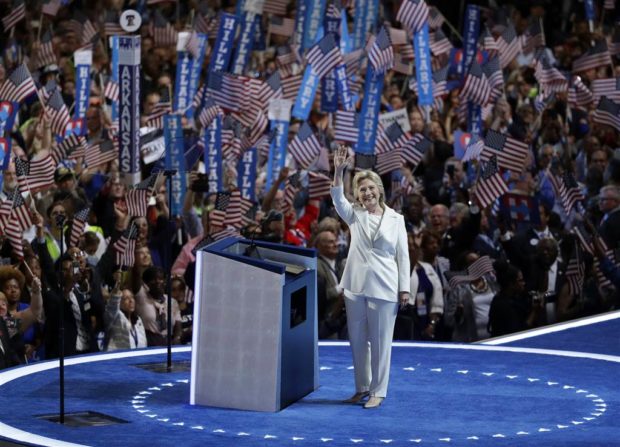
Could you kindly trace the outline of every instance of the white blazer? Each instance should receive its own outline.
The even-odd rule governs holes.
[[[337,213],[348,224],[351,234],[351,240],[346,265],[341,279],[340,286],[353,294],[360,294],[393,302],[398,301],[398,292],[410,292],[410,265],[408,249],[407,235],[403,216],[386,206],[379,229],[374,237],[369,234],[368,211],[357,205],[353,205],[345,198],[342,186],[331,187],[331,194]]]

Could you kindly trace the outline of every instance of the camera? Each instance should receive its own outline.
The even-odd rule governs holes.
[[[197,179],[193,181],[191,185],[190,184],[190,189],[195,192],[207,192],[209,191],[209,187],[208,178],[207,174],[199,173],[197,175]]]

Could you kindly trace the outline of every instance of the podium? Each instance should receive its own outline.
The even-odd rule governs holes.
[[[196,271],[190,394],[190,404],[269,412],[279,411],[318,388],[318,347],[316,281],[316,250],[278,244],[230,237],[209,245],[196,253]]]

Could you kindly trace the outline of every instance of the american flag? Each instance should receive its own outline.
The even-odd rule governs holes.
[[[557,69],[550,64],[547,57],[545,55],[537,61],[535,71],[535,76],[544,91],[548,93],[553,92],[559,93],[562,92],[566,92],[568,88],[568,79]]]
[[[94,25],[86,16],[82,15],[78,15],[76,19],[81,21],[81,42],[84,46],[84,44],[94,43],[95,40],[99,38],[98,32]]]
[[[544,32],[541,21],[537,18],[534,18],[532,22],[528,27],[523,35],[523,53],[528,54],[532,52],[537,48],[546,46],[546,42]]]
[[[428,22],[430,29],[437,29],[441,27],[445,21],[445,18],[439,10],[434,6],[429,7]]]
[[[148,202],[153,193],[154,188],[157,178],[157,174],[151,174],[148,178],[133,187],[126,192],[126,203],[128,211],[128,215],[131,217],[145,217],[147,212]]]
[[[611,281],[605,276],[600,267],[600,262],[597,256],[595,256],[594,243],[591,237],[582,225],[574,225],[572,230],[584,251],[585,251],[594,257],[594,268],[599,286],[603,288],[611,287]],[[602,248],[605,255],[611,262],[617,266],[617,261],[614,250],[608,248],[605,242],[600,235],[595,235]]]
[[[119,15],[117,11],[113,11],[109,10],[111,11],[106,11],[105,18],[103,26],[104,32],[107,36],[118,35],[123,35],[127,34],[120,25],[120,20]]]
[[[4,228],[5,234],[11,245],[15,254],[18,259],[23,259],[24,255],[23,250],[23,232],[33,225],[28,208],[18,188],[16,188],[10,201],[11,201],[13,206],[11,212]]]
[[[583,55],[573,61],[572,69],[573,73],[577,73],[598,68],[598,67],[612,64],[612,61],[605,38],[595,42],[595,45],[587,50]]]
[[[375,72],[384,73],[392,68],[394,64],[394,55],[392,46],[387,29],[383,26],[379,31],[379,32],[370,49],[368,56],[370,65],[372,66]]]
[[[579,246],[575,245],[572,255],[567,264],[565,272],[565,276],[568,286],[570,295],[580,295],[583,289],[585,276],[585,265],[581,258]]]
[[[102,140],[89,146],[85,155],[85,164],[90,168],[98,166],[113,161],[118,158],[118,150],[113,141],[108,139],[109,140]]]
[[[593,121],[597,123],[611,126],[620,132],[620,104],[613,101],[604,96],[600,100],[596,109],[593,116]]]
[[[328,33],[316,44],[310,48],[306,56],[307,62],[311,65],[313,70],[319,78],[323,78],[324,76],[338,65],[342,63],[343,61],[339,46],[333,33]]]
[[[46,103],[54,92],[55,90],[60,92],[60,88],[57,83],[54,79],[50,79],[46,84],[39,89],[38,94],[42,102]]]
[[[21,189],[26,189],[33,193],[39,190],[51,187],[54,183],[53,177],[56,166],[51,155],[49,154],[39,159],[29,161],[15,157],[15,166],[18,183]]]
[[[593,97],[594,102],[598,103],[601,97],[606,96],[607,98],[616,102],[620,102],[620,77],[616,77],[614,78],[597,79],[592,81],[591,85]]]
[[[301,188],[298,180],[299,176],[299,172],[289,176],[284,189],[284,202],[283,211],[286,213],[290,211],[293,208],[294,200]]]
[[[45,116],[50,125],[52,132],[57,135],[64,136],[67,125],[70,121],[70,117],[68,109],[59,90],[54,90],[45,105]]]
[[[17,24],[17,23],[25,18],[26,9],[24,0],[14,0],[11,7],[11,12],[6,16],[2,20],[3,25],[5,33],[6,33]]]
[[[482,69],[487,79],[491,89],[489,101],[494,101],[498,99],[503,94],[504,82],[503,74],[501,69],[499,60],[498,56],[494,56],[487,61],[482,67]]]
[[[69,242],[69,247],[75,247],[78,245],[80,237],[83,233],[86,227],[88,219],[90,212],[90,208],[84,208],[74,214],[72,221],[70,237]]]
[[[155,46],[163,47],[167,47],[176,45],[178,35],[176,31],[172,26],[160,12],[156,9],[152,26],[153,41]]]
[[[32,94],[37,93],[37,88],[27,67],[24,63],[21,63],[2,84],[0,87],[0,100],[5,100],[20,103]]]
[[[300,89],[303,78],[303,74],[298,74],[296,75],[292,75],[287,77],[283,77],[281,80],[282,92],[283,90],[282,99],[295,100]]]
[[[210,238],[215,242],[223,239],[229,237],[239,237],[240,235],[238,230],[234,228],[230,227],[228,227],[221,230],[214,232],[210,234]]]
[[[41,12],[44,14],[54,17],[56,16],[58,11],[61,6],[61,0],[45,0],[42,6],[42,8]]]
[[[472,134],[469,142],[466,148],[465,153],[461,161],[464,162],[475,159],[479,159],[483,149],[484,149],[484,141],[476,134]]]
[[[56,165],[66,158],[76,158],[79,156],[73,153],[80,153],[84,154],[87,146],[86,139],[81,136],[70,135],[52,148],[51,155],[53,162]]]
[[[499,47],[496,40],[492,35],[488,28],[485,26],[483,31],[480,36],[479,40],[479,44],[480,48],[487,51],[490,57],[496,56],[499,50]]]
[[[270,14],[278,16],[282,16],[286,15],[289,2],[289,0],[265,0],[263,8],[263,14]]]
[[[361,67],[361,63],[363,55],[363,49],[359,49],[354,51],[353,51],[344,55],[343,58],[346,68],[347,76],[352,76],[357,75]]]
[[[402,23],[408,30],[412,34],[417,32],[421,29],[425,22],[427,22],[429,17],[429,8],[424,0],[403,0],[396,17],[396,20]]]
[[[307,122],[303,122],[300,127],[298,132],[290,143],[288,149],[296,164],[299,169],[307,169],[318,156],[321,150],[321,146],[312,129]]]
[[[113,245],[116,255],[116,263],[119,269],[126,269],[132,267],[135,262],[136,239],[138,234],[138,229],[136,224],[132,223],[128,229],[126,229],[122,235]]]
[[[446,36],[441,29],[439,29],[433,33],[429,36],[431,53],[436,56],[443,54],[450,53],[453,48],[453,46],[451,42]]]
[[[500,62],[502,69],[508,66],[521,52],[521,42],[517,35],[514,27],[512,23],[509,23],[507,27],[497,39],[498,51],[499,49]]]
[[[310,200],[317,199],[321,199],[324,197],[329,195],[332,181],[332,179],[325,175],[321,173],[310,171],[308,173],[309,179],[309,183],[308,192]]]
[[[257,144],[262,137],[269,124],[267,117],[264,112],[260,111],[256,114],[255,120],[250,130],[248,137],[250,147]]]
[[[475,104],[483,106],[488,102],[491,94],[491,86],[476,58],[474,58],[472,62],[468,73],[465,79],[465,83],[463,88],[461,91],[461,95]]]
[[[508,169],[516,173],[520,173],[525,167],[525,161],[529,153],[529,148],[527,144],[493,130],[489,130],[486,135],[484,147],[480,157],[487,162],[492,156],[497,156],[497,164],[504,169]]]
[[[247,97],[245,85],[245,78],[222,72],[211,72],[208,77],[207,86],[207,93],[222,108],[234,111],[238,111],[244,109],[244,105],[249,102]]]
[[[298,62],[296,53],[292,49],[289,45],[286,45],[277,47],[276,52],[276,62],[279,67],[286,67],[294,63]]]
[[[476,280],[487,274],[494,272],[492,259],[486,255],[479,258],[469,266],[468,266],[466,275],[454,275],[449,280],[449,285],[451,289],[454,289],[460,285]]]
[[[502,177],[498,165],[498,157],[494,154],[486,162],[482,162],[482,169],[476,185],[475,194],[481,208],[485,208],[492,203],[504,193],[508,190],[508,186]]]
[[[376,153],[380,154],[389,152],[393,149],[402,147],[407,142],[409,135],[405,133],[397,122],[394,122],[385,128],[380,124],[377,134],[376,149]]]
[[[210,212],[209,216],[210,220],[210,225],[218,227],[222,227],[225,225],[226,217],[226,211],[228,207],[231,197],[231,192],[217,192],[216,197],[214,209]]]
[[[359,116],[357,112],[353,111],[348,111],[338,110],[335,115],[334,134],[334,139],[338,141],[343,141],[353,143],[357,142],[359,129]]]
[[[376,163],[374,169],[379,175],[383,175],[393,171],[401,168],[403,164],[403,160],[402,149],[394,149],[388,152],[377,154]]]
[[[251,107],[256,110],[266,111],[268,109],[269,103],[272,99],[279,99],[283,97],[282,79],[279,71],[275,70],[264,82],[256,79],[252,79],[250,84],[251,94],[250,100],[251,102]]]
[[[119,86],[117,82],[111,79],[109,79],[104,88],[104,96],[112,101],[118,101],[119,97]]]
[[[604,0],[603,4],[603,8],[606,9],[611,10],[615,9],[616,3],[616,1],[614,0]]]
[[[239,229],[243,226],[243,216],[253,207],[253,202],[242,197],[240,190],[234,190],[229,193],[229,197],[225,209],[225,220],[227,225]]]
[[[223,111],[215,102],[212,98],[206,98],[203,107],[200,112],[198,119],[203,128],[209,127],[215,118],[219,115],[223,115]]]
[[[432,144],[431,140],[426,137],[422,134],[416,134],[405,143],[402,148],[403,150],[403,159],[414,166],[417,166],[428,151],[430,151]]]
[[[294,32],[294,25],[295,21],[292,19],[284,17],[272,16],[269,22],[268,29],[271,34],[282,35],[282,36],[291,37]]]
[[[548,170],[548,177],[555,192],[556,198],[560,199],[562,205],[567,214],[570,214],[571,210],[577,205],[577,203],[584,200],[584,195],[574,177],[570,172],[565,172],[561,175]]]
[[[43,67],[47,65],[55,64],[57,61],[56,54],[55,56],[52,40],[52,34],[48,29],[43,35],[40,42],[40,46],[36,55],[36,65],[38,68]]]
[[[592,93],[588,88],[583,82],[579,76],[574,76],[572,80],[572,85],[568,91],[568,103],[575,107],[581,107],[586,108],[593,102],[593,98]]]
[[[198,33],[207,34],[209,33],[210,29],[209,23],[210,19],[209,15],[210,11],[208,3],[204,1],[198,2],[198,8],[195,15],[193,26]]]

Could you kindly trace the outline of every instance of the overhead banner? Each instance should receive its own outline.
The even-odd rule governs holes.
[[[76,69],[75,82],[75,101],[74,112],[72,118],[73,122],[80,121],[85,124],[86,116],[86,112],[89,106],[90,90],[91,85],[90,76],[90,72],[92,64],[92,50],[79,50],[74,53],[74,61]],[[79,134],[77,131],[71,132],[77,136],[86,135],[87,129],[84,124],[79,127]]]
[[[237,170],[238,187],[241,193],[241,196],[252,201],[256,201],[256,195],[255,188],[257,164],[257,148],[253,147],[245,151],[238,163]]]
[[[428,30],[428,24],[426,21],[421,29],[415,33],[413,40],[415,52],[416,78],[418,89],[418,104],[424,106],[431,106],[434,101],[432,85],[432,71]]]
[[[177,216],[181,215],[183,205],[183,201],[186,191],[186,174],[184,147],[183,132],[181,120],[181,115],[175,114],[169,114],[164,116],[164,138],[166,146],[165,165],[167,170],[176,170],[176,174],[172,178],[172,189],[171,193],[172,197],[171,209],[172,215]]]
[[[137,184],[140,180],[140,161],[139,154],[140,132],[140,111],[139,107],[140,87],[141,41],[139,36],[119,36],[119,158],[119,169],[129,184]]]
[[[209,192],[218,192],[223,190],[223,175],[222,140],[222,116],[218,114],[204,133],[205,141],[205,154],[204,158],[205,166],[205,170],[208,176],[208,180]]]
[[[291,116],[291,108],[292,102],[285,99],[277,99],[271,101],[269,105],[268,116],[270,123],[270,129],[274,134],[269,150],[267,169],[266,189],[269,189],[274,179],[278,178],[280,171],[284,168],[286,161],[286,149],[288,142],[288,135],[289,123]]]

